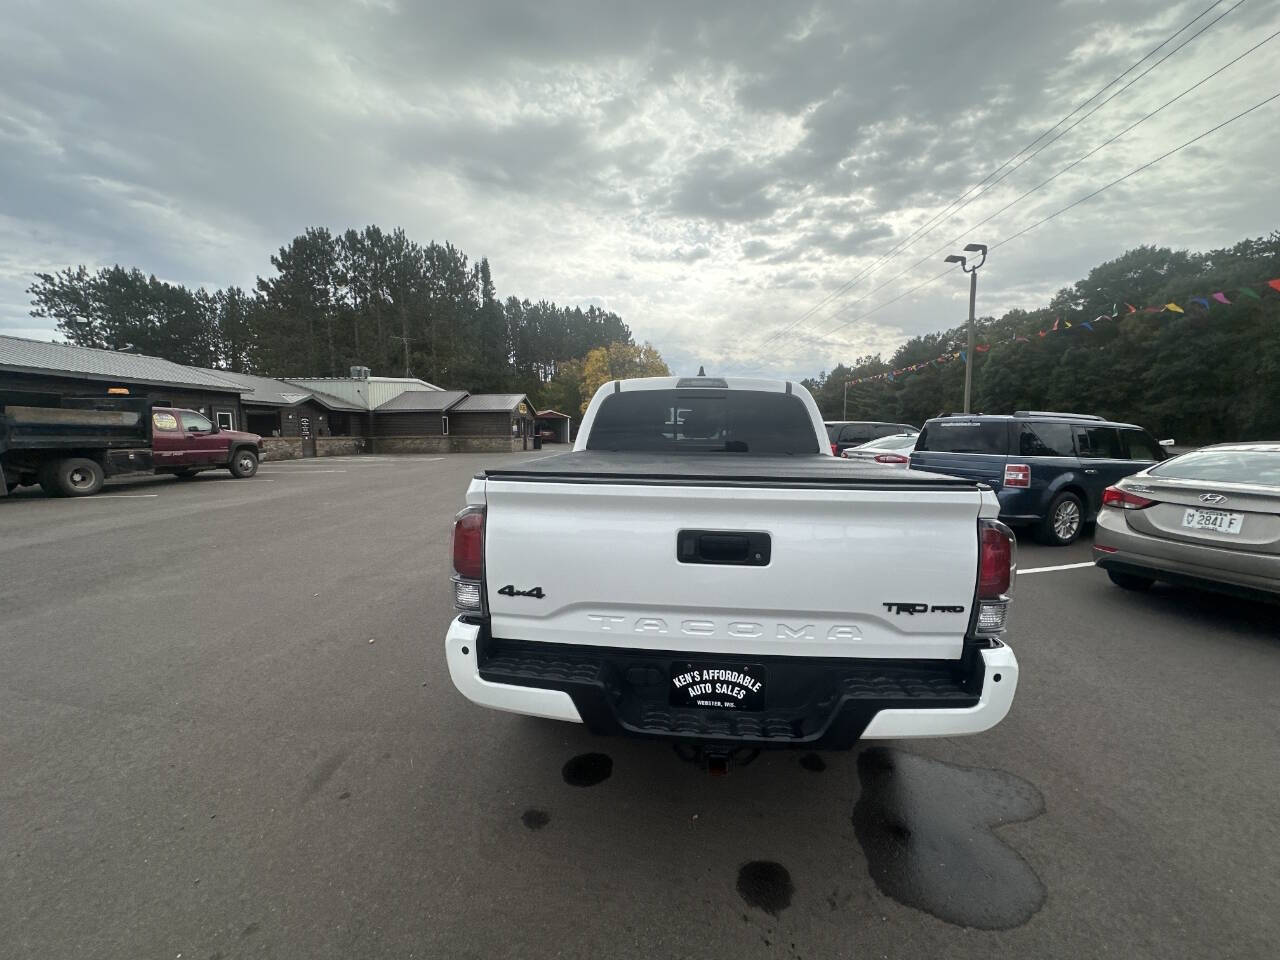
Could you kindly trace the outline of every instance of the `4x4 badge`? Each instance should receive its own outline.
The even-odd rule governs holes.
[[[526,590],[518,590],[512,585],[508,584],[497,591],[500,595],[511,597],[528,597],[538,599],[543,599],[545,595],[541,587],[539,586]]]

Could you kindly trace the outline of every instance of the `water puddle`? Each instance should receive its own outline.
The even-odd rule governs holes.
[[[768,861],[752,861],[742,865],[739,871],[737,889],[741,897],[748,905],[762,910],[776,917],[780,911],[790,906],[794,890],[789,871],[779,863]]]
[[[1046,893],[1043,883],[1021,855],[992,831],[999,825],[1032,819],[1045,811],[1042,795],[1031,783],[1002,771],[956,766],[897,750],[877,747],[863,750],[857,759],[861,791],[851,820],[867,858],[871,876],[881,892],[900,903],[921,910],[950,923],[982,929],[1009,929],[1026,923],[1044,904]]]
[[[594,786],[609,778],[612,772],[612,759],[607,755],[599,753],[589,753],[572,757],[562,768],[562,777],[567,784],[580,787]]]
[[[550,817],[547,811],[531,808],[524,811],[521,818],[523,825],[532,830],[538,830],[543,828],[549,823]]]

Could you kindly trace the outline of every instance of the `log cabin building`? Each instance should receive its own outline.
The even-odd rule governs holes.
[[[0,336],[0,404],[58,406],[63,397],[128,393],[165,405],[197,410],[224,429],[244,430],[262,435],[269,460],[354,453],[393,453],[508,452],[532,447],[534,416],[528,398],[519,394],[472,394],[463,390],[447,390],[419,378],[375,377],[367,367],[353,367],[349,377],[282,379],[186,365],[126,352]]]

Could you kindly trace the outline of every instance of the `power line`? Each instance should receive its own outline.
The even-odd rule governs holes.
[[[1096,106],[1084,116],[1050,140],[1046,142],[991,183],[987,190],[983,192],[983,196],[990,192],[990,188],[1005,179],[1009,174],[1013,172],[1035,156],[1048,146],[1055,142],[1068,132],[1073,129],[1108,103],[1113,100],[1127,89],[1162,63],[1205,32],[1243,3],[1246,0],[1238,0],[1238,2],[1202,28],[1182,43],[1172,50],[1167,53],[1141,74],[1135,78],[1111,96]],[[927,254],[906,270],[896,276],[895,279],[909,272],[922,263],[934,256],[942,246]],[[865,296],[853,302],[837,309],[827,316],[834,317],[855,304],[866,299]],[[943,247],[950,244],[963,237],[966,232],[963,232],[945,244],[944,243]],[[1042,183],[1036,187],[1024,194],[1021,199],[1035,192],[1039,187],[1045,185]],[[1113,138],[1107,142],[1101,145],[1093,152],[1095,153],[1117,138]],[[1163,109],[1163,106],[1142,119],[1146,119]],[[956,208],[953,214],[969,204],[967,202]],[[867,296],[879,289],[883,289],[884,283],[882,285],[869,292]],[[924,234],[934,232],[932,231],[942,224],[939,223]],[[1055,178],[1051,178],[1043,183],[1050,182]],[[1188,89],[1184,94],[1191,91]],[[967,229],[974,229],[972,226]],[[1008,206],[1003,209],[1008,209]]]
[[[1211,4],[1120,74],[1078,105],[1073,110],[1012,155],[981,180],[919,227],[889,251],[789,324],[772,334],[759,344],[760,348],[792,329],[832,300],[844,295],[862,278],[876,270],[918,239],[928,235],[944,221],[977,198],[970,195],[986,184],[982,195],[1043,150],[1095,113],[1246,1],[1238,0],[1235,4],[1144,71],[1111,96],[1097,105],[1073,124],[1043,144],[1004,173],[999,172],[1059,127],[1083,108],[1218,6],[1223,0],[1215,0]]]
[[[1184,142],[1123,175],[991,245],[988,250],[994,250],[1026,234],[1072,209],[1153,166],[1266,105],[1280,98],[1280,91]],[[826,337],[835,330],[865,318],[954,272],[949,267],[913,286],[901,294],[879,304],[854,318],[842,321],[821,335]]]
[[[1123,130],[1104,141],[985,218],[969,225],[953,237],[930,251],[908,267],[871,290],[863,297],[832,312],[825,319],[833,318],[909,273],[935,257],[939,252],[954,244],[977,228],[982,226],[1004,213],[1026,198],[1098,152],[1158,113],[1251,54],[1280,34],[1278,30],[1264,39],[1134,122]]]
[[[1037,184],[995,212],[971,225],[959,235],[931,252],[930,257],[960,239],[965,235],[993,220],[1030,195],[1089,158],[1182,98],[1251,54],[1264,45],[1280,35],[1280,29],[1207,75],[1169,100],[1132,123],[1122,130],[1063,167],[1051,176]]]

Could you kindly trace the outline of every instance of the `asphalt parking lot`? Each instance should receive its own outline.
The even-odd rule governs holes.
[[[1086,563],[1089,549],[1023,546],[1010,639],[1021,662],[1020,690],[1008,720],[980,737],[874,744],[843,754],[772,753],[722,779],[706,776],[654,743],[595,738],[580,728],[474,708],[452,689],[440,651],[449,608],[449,521],[474,470],[504,457],[341,458],[265,465],[257,478],[112,482],[100,497],[49,501],[36,489],[0,501],[0,954],[38,958],[427,957],[1275,957],[1280,935],[1280,632],[1275,609],[1160,587],[1143,596],[1120,591]]]

